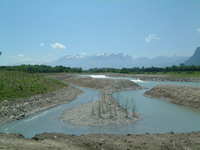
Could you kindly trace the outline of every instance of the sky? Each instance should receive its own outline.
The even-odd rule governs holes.
[[[0,51],[2,54],[0,57],[0,65],[5,65],[29,62],[44,63],[52,61],[68,55],[86,54],[90,56],[100,53],[123,53],[134,58],[145,57],[151,58],[163,55],[171,55],[192,56],[196,48],[200,46],[200,0],[0,0]]]

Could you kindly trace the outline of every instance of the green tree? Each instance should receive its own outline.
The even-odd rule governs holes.
[[[1,56],[2,52],[0,52],[0,54]]]
[[[182,62],[179,66],[180,71],[185,71],[186,67],[187,66],[183,63]]]

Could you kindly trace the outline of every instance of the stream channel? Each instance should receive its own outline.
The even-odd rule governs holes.
[[[99,92],[100,91],[86,88],[76,87],[82,89],[85,93],[79,96],[78,99],[66,104],[59,105],[50,109],[41,112],[27,117],[21,120],[17,120],[1,125],[0,126],[0,132],[20,133],[26,137],[30,138],[37,134],[45,132],[53,132],[57,133],[74,134],[76,135],[98,133],[101,134],[105,133],[110,134],[134,134],[155,133],[164,133],[172,131],[176,133],[183,132],[200,131],[200,110],[184,106],[169,103],[164,101],[146,97],[141,94],[150,89],[158,84],[176,84],[193,85],[200,86],[200,83],[182,82],[170,82],[148,81],[142,81],[137,79],[129,78],[114,78],[117,79],[126,79],[131,80],[137,83],[143,87],[147,87],[148,89],[137,90],[131,91],[123,91],[119,94],[125,97],[133,98],[136,103],[138,108],[138,112],[143,116],[143,119],[137,122],[130,124],[126,124],[115,126],[94,127],[84,126],[73,126],[65,122],[60,122],[59,119],[60,116],[64,110],[81,105],[86,103],[91,102],[91,96],[93,97],[93,101],[99,100]],[[104,78],[104,76],[92,76],[97,77]],[[111,96],[115,97],[115,93]]]

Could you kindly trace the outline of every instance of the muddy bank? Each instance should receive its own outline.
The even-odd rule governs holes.
[[[78,96],[84,92],[72,86],[67,86],[69,87],[64,87],[64,88],[57,91],[48,93],[46,94],[42,94],[28,98],[24,99],[17,99],[13,101],[8,101],[4,100],[1,104],[0,102],[0,124],[1,124],[14,120],[19,120],[24,118],[28,116],[36,113],[50,108],[60,104],[67,103],[76,99],[77,99]]]
[[[110,73],[109,74],[105,74],[106,76],[111,77],[122,77],[135,78],[145,81],[164,81],[179,82],[195,82],[199,83],[200,81],[200,77],[179,77],[175,76],[163,75],[142,75],[126,74]]]
[[[161,84],[156,86],[150,90],[145,92],[144,95],[147,96],[151,97],[168,101],[172,103],[188,106],[195,108],[196,108],[200,109],[200,87],[196,86],[185,85],[167,84]]]
[[[124,135],[106,134],[93,134],[77,136],[75,135],[70,135],[59,133],[44,133],[35,135],[32,139],[28,139],[23,137],[23,135],[19,134],[14,134],[0,133],[0,149],[57,149],[80,150],[85,150],[83,149],[92,150],[97,150],[101,149],[108,150],[130,150],[134,149],[145,150],[182,150],[187,149],[196,150],[200,149],[200,132],[183,133],[179,133],[175,134],[172,132],[164,134],[137,134],[139,135],[131,134]]]

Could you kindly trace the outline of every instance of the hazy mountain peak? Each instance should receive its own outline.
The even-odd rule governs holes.
[[[154,58],[183,58],[184,56],[172,54],[170,55],[161,55]]]
[[[97,67],[100,68],[121,68],[126,67],[124,68],[140,67],[144,66],[145,67],[152,67],[150,66],[159,67],[163,67],[175,65],[179,65],[187,60],[190,57],[184,57],[176,55],[171,55],[159,56],[151,59],[146,57],[141,57],[137,59],[135,59],[129,55],[125,55],[122,53],[107,53],[103,52],[90,56],[85,53],[81,53],[80,55],[70,56],[72,55],[67,55],[64,57],[52,62],[48,63],[48,65],[56,66],[57,65],[61,65],[69,67],[81,67],[84,69],[88,69]]]
[[[104,53],[101,53],[97,54],[92,56],[110,56],[112,54]]]
[[[200,47],[197,47],[193,55],[186,61],[185,60],[185,65],[200,65]]]

